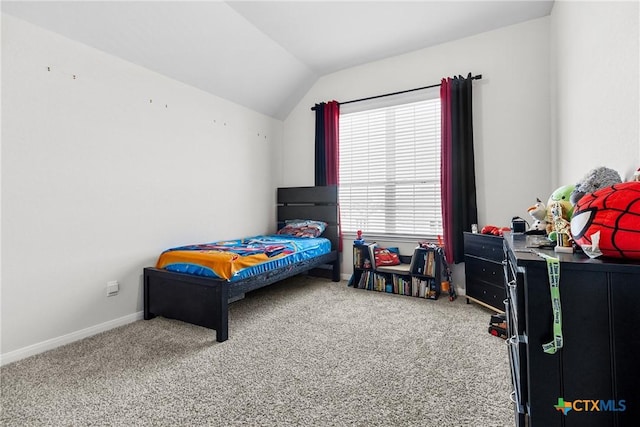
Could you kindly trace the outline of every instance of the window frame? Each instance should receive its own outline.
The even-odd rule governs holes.
[[[441,127],[439,87],[435,87],[417,92],[396,95],[382,99],[372,99],[362,102],[341,106],[340,117],[341,144],[340,149],[340,178],[341,194],[344,194],[344,189],[351,186],[352,182],[344,178],[345,171],[343,157],[344,151],[344,117],[354,113],[370,112],[384,108],[404,108],[418,102],[437,104],[437,112],[431,114],[431,121],[432,133],[430,134],[431,152],[437,152],[437,158],[431,163],[432,175],[413,180],[416,186],[418,181],[427,182],[436,189],[431,192],[433,196],[427,203],[434,207],[425,211],[432,211],[426,214],[430,218],[437,217],[437,226],[421,230],[412,225],[412,232],[398,232],[380,231],[376,229],[370,230],[362,230],[368,238],[376,238],[391,241],[405,242],[420,239],[435,239],[443,234],[442,227],[441,192],[440,183]],[[388,145],[390,135],[387,131],[384,151],[386,151],[385,159],[394,157],[397,152],[396,145]],[[349,221],[343,206],[342,213],[342,225],[345,235],[355,235],[357,230],[353,230],[345,228],[346,223],[351,228],[353,223]],[[395,211],[385,206],[387,214]],[[400,186],[397,181],[393,186],[397,190]],[[414,140],[413,146],[421,143]],[[437,116],[437,122],[433,122],[433,118]],[[437,141],[437,149],[432,148]],[[341,205],[344,201],[343,195],[341,196]],[[389,186],[386,182],[381,184]],[[387,171],[385,177],[389,176]],[[418,220],[414,219],[414,223]]]

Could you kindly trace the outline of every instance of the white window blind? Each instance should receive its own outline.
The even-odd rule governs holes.
[[[342,113],[340,117],[340,154],[339,165],[341,224],[345,232],[355,232],[360,229],[367,235],[398,237],[429,237],[442,235],[440,180],[440,99],[436,98],[363,111]]]

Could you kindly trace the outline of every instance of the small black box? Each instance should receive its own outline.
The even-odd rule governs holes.
[[[526,230],[526,225],[527,225],[526,221],[521,218],[517,217],[516,217],[512,219],[511,224],[511,228],[513,233],[524,233]]]

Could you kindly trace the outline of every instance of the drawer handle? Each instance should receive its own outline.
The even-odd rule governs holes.
[[[502,260],[501,263],[504,267],[505,266],[507,265],[507,260],[505,259],[506,260]]]
[[[511,288],[516,288],[517,286],[517,282],[516,280],[512,280],[508,282],[508,286]]]
[[[515,390],[511,392],[509,398],[510,399],[512,403],[517,404],[516,395],[516,390]]]
[[[519,337],[516,335],[514,335],[506,340],[505,342],[507,346],[513,345],[517,345],[519,342]]]

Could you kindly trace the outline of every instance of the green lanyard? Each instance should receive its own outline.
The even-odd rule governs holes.
[[[542,253],[537,253],[538,255],[546,260],[548,273],[551,299],[553,314],[553,340],[550,342],[542,345],[544,352],[550,354],[555,354],[557,350],[563,347],[562,321],[559,286],[560,272],[560,266],[559,259]]]

